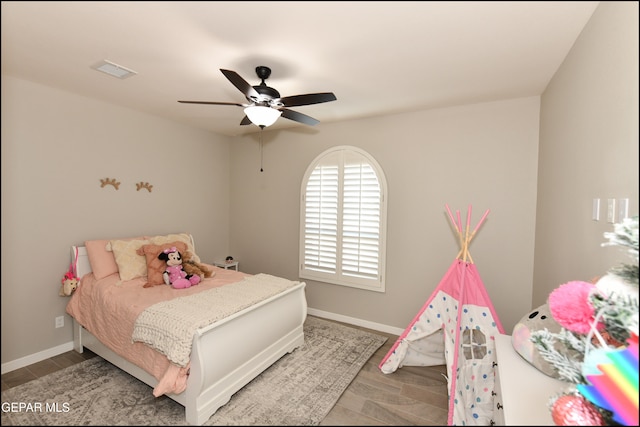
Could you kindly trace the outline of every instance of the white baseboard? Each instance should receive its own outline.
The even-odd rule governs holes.
[[[308,314],[319,317],[337,321],[362,327],[395,335],[399,336],[405,331],[402,329],[360,319],[324,311],[311,308],[307,309]]]
[[[5,363],[1,365],[1,374],[7,373],[58,355],[74,349],[73,341],[12,361]],[[387,333],[400,336],[405,330],[381,324],[360,319],[324,311],[311,308],[307,309],[308,314],[319,317],[337,321],[362,327]]]
[[[73,341],[69,342],[31,355],[30,355],[5,363],[1,364],[1,375],[15,370],[41,361],[53,357],[74,349]]]

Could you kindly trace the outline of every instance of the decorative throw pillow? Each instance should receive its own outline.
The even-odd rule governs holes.
[[[175,246],[182,255],[188,250],[186,243],[179,241],[175,241],[173,242],[165,243],[160,245],[152,244],[146,244],[142,246],[137,250],[137,254],[145,257],[147,282],[145,283],[143,287],[150,287],[165,284],[163,277],[163,274],[166,268],[166,262],[162,260],[158,259],[158,255],[164,250]]]
[[[151,242],[147,239],[135,239],[133,240],[111,240],[107,250],[110,248],[113,253],[121,280],[125,281],[130,280],[147,275],[147,269],[145,257],[137,254],[136,251],[142,246]]]
[[[515,351],[528,362],[536,368],[548,376],[555,378],[560,379],[558,374],[554,367],[541,356],[538,350],[530,339],[533,332],[546,329],[552,333],[559,333],[562,327],[554,319],[551,314],[548,304],[545,304],[533,310],[522,318],[514,327],[512,335],[512,344]],[[560,343],[556,343],[556,349],[561,352],[569,351]]]
[[[191,234],[186,233],[180,233],[176,234],[162,235],[155,236],[150,238],[150,244],[160,245],[176,241],[184,242],[187,246],[187,248],[193,255],[191,260],[198,263],[202,262],[197,254],[196,254]]]

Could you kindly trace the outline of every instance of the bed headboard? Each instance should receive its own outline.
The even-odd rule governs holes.
[[[92,271],[87,251],[85,246],[71,246],[71,259],[72,265],[75,261],[75,268],[77,277],[80,279],[86,274],[90,273]],[[77,251],[77,260],[76,257],[76,249]]]

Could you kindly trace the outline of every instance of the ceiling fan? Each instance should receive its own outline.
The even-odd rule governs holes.
[[[189,101],[179,100],[180,103],[239,106],[244,108],[245,116],[239,124],[244,125],[255,124],[262,129],[273,124],[281,116],[290,120],[313,126],[320,122],[309,116],[290,109],[288,107],[294,107],[329,102],[337,99],[333,93],[329,92],[305,94],[281,97],[279,92],[274,88],[267,86],[266,81],[271,74],[271,69],[266,66],[259,66],[255,69],[257,76],[261,79],[261,83],[255,87],[251,85],[236,72],[224,69],[219,69],[231,83],[243,93],[248,103],[215,102],[205,101]]]

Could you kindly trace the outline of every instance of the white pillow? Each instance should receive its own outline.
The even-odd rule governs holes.
[[[187,246],[187,250],[193,254],[191,261],[201,263],[200,257],[196,254],[192,237],[189,233],[180,233],[178,234],[160,235],[149,238],[151,243],[157,245],[162,245],[168,243],[176,241],[184,242]]]
[[[107,246],[107,250],[112,250],[117,265],[121,281],[131,280],[140,277],[145,277],[147,273],[146,257],[139,255],[136,252],[140,247],[151,242],[145,239],[135,240],[111,240]]]

